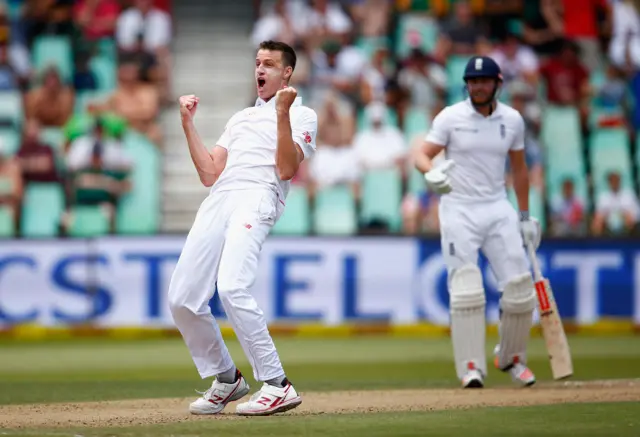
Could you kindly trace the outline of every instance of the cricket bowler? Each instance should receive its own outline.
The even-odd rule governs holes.
[[[250,292],[255,280],[262,245],[284,209],[290,183],[302,161],[314,153],[317,128],[317,115],[313,110],[302,105],[295,89],[288,86],[296,64],[296,54],[291,47],[281,42],[267,41],[260,44],[255,61],[255,77],[258,97],[255,106],[244,109],[231,117],[214,148],[210,152],[202,142],[193,122],[200,98],[190,95],[180,97],[180,114],[191,157],[203,186],[211,187],[210,192],[199,208],[172,277],[168,293],[169,309],[202,378],[215,377],[211,387],[189,406],[192,414],[216,414],[221,412],[229,402],[238,400],[248,394],[249,386],[232,359],[208,304],[214,293],[216,285],[223,308],[252,367],[255,379],[265,384],[248,401],[237,405],[236,413],[242,415],[269,415],[296,408],[302,401],[285,374],[264,316]]]
[[[423,173],[428,187],[440,195],[439,214],[442,253],[447,267],[450,300],[451,334],[457,375],[464,388],[482,388],[487,374],[485,351],[485,317],[486,299],[482,275],[478,265],[478,249],[486,256],[499,283],[501,318],[500,337],[495,363],[499,369],[510,374],[514,381],[524,386],[535,384],[535,376],[526,366],[526,349],[536,305],[536,295],[523,242],[532,242],[537,248],[541,236],[539,223],[528,214],[529,183],[524,146],[524,121],[516,110],[498,101],[496,97],[502,83],[501,69],[493,59],[484,56],[473,58],[467,63],[463,77],[469,96],[466,100],[445,108],[436,117],[422,147],[416,148],[415,167]],[[519,215],[508,200],[505,184],[505,167],[507,156],[510,160]],[[438,167],[433,166],[432,159],[444,149],[446,158]]]

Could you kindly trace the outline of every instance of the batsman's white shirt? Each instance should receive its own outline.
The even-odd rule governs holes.
[[[255,378],[260,381],[266,381],[284,374],[277,352],[268,331],[264,315],[249,291],[255,280],[261,248],[272,227],[283,210],[290,182],[280,180],[275,165],[277,142],[277,126],[275,99],[266,102],[259,100],[255,106],[239,112],[230,119],[217,145],[228,149],[227,163],[224,170],[199,209],[172,277],[168,295],[169,304],[174,320],[184,339],[200,374],[204,378],[213,376],[231,369],[233,363],[208,304],[214,293],[216,285],[222,306],[253,369]],[[297,97],[290,111],[290,116],[293,140],[303,149],[305,157],[310,157],[315,150],[317,119],[315,111],[301,105],[301,99]]]
[[[449,271],[468,263],[477,263],[478,249],[482,250],[487,257],[501,286],[514,277],[527,271],[528,266],[519,230],[517,213],[508,200],[505,185],[505,166],[509,150],[524,150],[524,121],[516,110],[500,102],[488,118],[477,112],[468,99],[444,109],[435,118],[425,141],[445,147],[446,158],[454,161],[456,165],[449,173],[451,180],[452,192],[442,196],[439,208],[442,250]]]

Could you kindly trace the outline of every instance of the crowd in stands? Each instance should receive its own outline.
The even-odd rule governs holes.
[[[434,116],[444,107],[466,98],[461,74],[468,59],[474,55],[491,55],[500,65],[505,76],[499,99],[520,111],[526,123],[526,152],[531,178],[531,213],[540,219],[546,233],[557,236],[624,235],[636,233],[640,219],[637,136],[640,121],[640,39],[640,0],[264,0],[255,2],[257,18],[251,35],[254,45],[265,39],[285,40],[297,50],[298,62],[292,83],[308,105],[318,112],[317,153],[294,181],[287,210],[274,231],[281,234],[438,233],[437,196],[427,191],[420,176],[413,168],[409,151],[422,141]],[[505,176],[509,199],[516,201],[507,171]]]
[[[158,204],[157,183],[150,173],[160,170],[155,158],[162,144],[162,133],[157,120],[162,107],[171,98],[170,81],[172,22],[167,1],[133,0],[0,0],[0,235],[32,237],[79,236],[117,232],[150,233],[157,231],[157,220],[139,220],[151,203]]]

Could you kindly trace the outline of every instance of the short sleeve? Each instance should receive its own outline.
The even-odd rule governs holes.
[[[230,129],[232,125],[238,114],[239,113],[235,113],[228,121],[226,124],[223,132],[216,143],[216,145],[222,147],[227,150],[228,150],[231,143],[231,138]]]
[[[519,151],[525,149],[525,127],[524,120],[521,115],[518,114],[515,124],[515,137],[513,142],[510,148],[511,151]]]
[[[312,110],[306,107],[295,120],[292,124],[292,136],[295,143],[299,145],[303,152],[305,159],[309,159],[315,153],[316,147],[317,123],[317,114]]]
[[[448,113],[446,109],[438,114],[434,119],[431,127],[425,139],[428,142],[436,144],[441,146],[446,147],[449,141],[451,127],[449,121]]]

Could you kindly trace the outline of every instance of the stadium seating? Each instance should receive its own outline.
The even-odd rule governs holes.
[[[161,157],[156,147],[142,135],[134,132],[128,132],[123,143],[123,148],[132,159],[133,169],[130,176],[132,184],[131,191],[122,197],[118,205],[116,220],[116,232],[122,234],[153,234],[159,229],[161,193]]]
[[[24,118],[24,112],[22,95],[16,91],[0,91],[0,122],[3,125],[11,125],[18,129],[23,124]]]
[[[15,154],[19,150],[21,141],[21,137],[18,131],[14,128],[6,128],[2,127],[4,128],[0,128],[0,141],[3,147],[3,152],[11,156]]]
[[[104,211],[98,206],[75,206],[70,209],[72,219],[69,225],[68,234],[73,237],[95,237],[108,234],[109,230],[109,225],[108,218]]]
[[[52,148],[57,152],[61,152],[62,150],[65,138],[64,137],[64,133],[62,129],[53,127],[43,128],[40,133],[40,140],[44,143],[48,145]]]
[[[44,69],[51,65],[56,66],[59,72],[63,81],[69,83],[73,77],[74,69],[73,57],[71,41],[69,37],[59,36],[44,35],[36,38],[34,42],[33,51],[33,64],[36,72],[40,72]]]
[[[426,109],[417,107],[412,107],[407,110],[404,121],[403,130],[407,142],[409,143],[413,140],[414,136],[422,133],[426,134],[430,127],[430,117]]]
[[[317,192],[315,196],[315,206],[313,214],[313,229],[316,234],[321,235],[351,235],[357,233],[357,218],[356,203],[350,187],[341,185],[322,189]]]
[[[586,171],[582,146],[582,138],[579,115],[575,108],[548,106],[543,113],[541,138],[545,159],[545,174],[547,189],[547,200],[551,201],[561,195],[562,180],[569,178],[574,182],[576,194],[587,207],[591,204],[588,196],[587,183],[585,179]]]
[[[41,237],[54,237],[58,235],[60,219],[65,207],[65,199],[62,187],[58,184],[53,183],[45,184],[30,183],[26,188],[24,195],[21,222],[21,232],[24,237],[36,238]]]
[[[362,193],[360,219],[361,223],[368,223],[373,220],[379,219],[389,224],[391,232],[400,232],[402,221],[400,210],[402,199],[402,181],[400,171],[392,167],[392,169],[372,170],[365,173],[362,183]]]
[[[311,229],[310,223],[311,221],[309,200],[307,191],[305,187],[292,185],[290,189],[286,202],[286,207],[284,212],[272,230],[273,235],[305,235],[309,233]]]
[[[464,70],[468,61],[468,57],[460,56],[450,56],[447,61],[446,67],[448,90],[448,104],[453,104],[465,99],[464,88],[464,83],[463,78],[464,74]]]
[[[15,236],[15,231],[14,220],[12,216],[11,212],[9,208],[4,206],[0,206],[0,238],[6,238]]]
[[[90,68],[96,77],[98,85],[98,90],[104,93],[115,90],[117,83],[117,68],[116,61],[107,55],[99,55],[93,57],[90,61]]]
[[[607,175],[611,170],[620,173],[621,177],[622,186],[626,188],[633,188],[633,177],[631,165],[630,147],[629,140],[626,130],[622,129],[600,129],[592,132],[589,143],[589,156],[592,173],[592,177],[594,188],[594,198],[597,198],[603,192],[607,190]]]
[[[438,24],[431,18],[423,14],[405,14],[400,17],[397,33],[395,52],[398,57],[402,59],[408,56],[411,50],[415,47],[420,49],[427,53],[431,53],[435,47],[436,42],[438,38]]]

